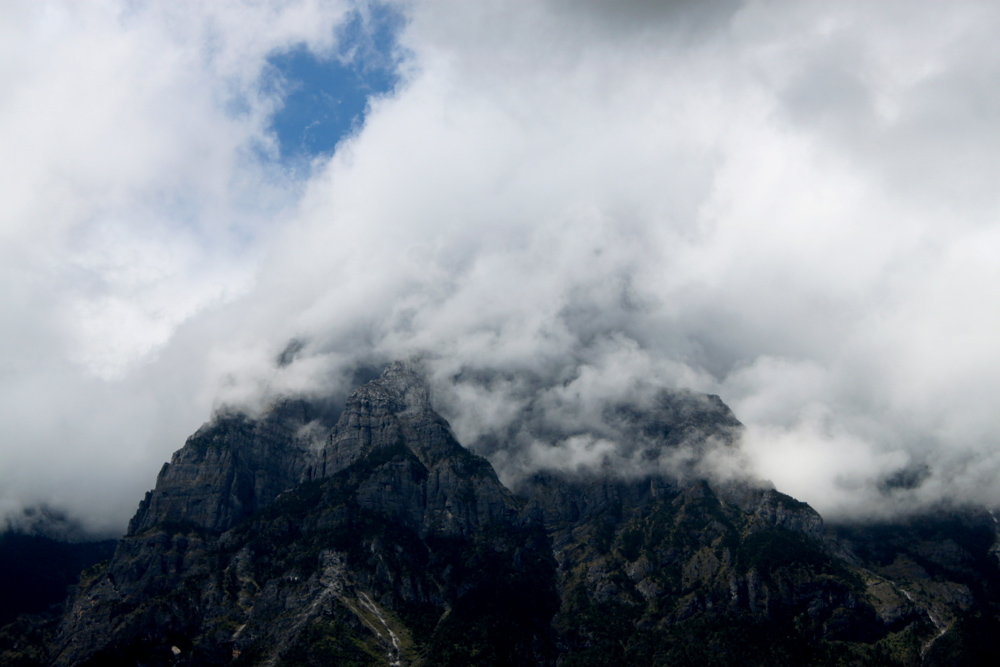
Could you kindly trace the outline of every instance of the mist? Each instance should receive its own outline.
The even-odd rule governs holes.
[[[988,3],[880,2],[606,3],[321,2],[117,3],[81,5],[68,2],[6,3],[0,10],[0,361],[0,515],[17,516],[30,507],[54,507],[95,531],[120,532],[171,451],[222,405],[255,410],[284,394],[345,395],[360,368],[415,357],[427,368],[437,404],[463,443],[488,456],[506,480],[551,466],[577,470],[627,452],[616,431],[594,415],[625,399],[642,404],[663,389],[717,393],[747,428],[732,453],[741,467],[834,518],[888,517],[945,502],[1000,504],[996,401],[1000,387],[1000,221],[996,184],[1000,175],[1000,58],[994,45],[1000,10]],[[330,150],[288,163],[271,123],[289,93],[274,83],[272,58],[296,50],[347,62],[362,51],[340,49],[339,27],[377,11],[399,16],[390,44],[380,46],[397,79],[391,90],[371,94],[365,114]],[[721,475],[736,464],[724,456],[705,464]],[[529,405],[538,428],[519,429]]]

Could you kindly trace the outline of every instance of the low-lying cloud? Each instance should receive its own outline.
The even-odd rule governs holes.
[[[40,504],[66,508],[99,529],[121,527],[160,465],[217,405],[263,401],[282,393],[344,391],[356,366],[419,355],[429,367],[440,404],[460,437],[509,471],[593,465],[621,445],[597,423],[603,406],[625,398],[642,402],[662,387],[718,393],[748,429],[738,451],[752,471],[831,516],[886,515],[943,501],[999,503],[995,400],[1000,390],[1000,355],[992,338],[1000,323],[997,92],[1000,59],[993,44],[1000,13],[988,3],[732,3],[705,9],[702,3],[533,3],[516,6],[427,1],[392,6],[405,16],[397,42],[400,83],[393,93],[371,99],[363,127],[304,171],[281,166],[267,120],[282,101],[260,85],[269,55],[300,48],[329,53],[352,7],[302,2],[87,6],[54,2],[5,7],[0,105],[2,218],[0,229],[0,510]],[[503,441],[531,403],[560,434],[554,442]]]

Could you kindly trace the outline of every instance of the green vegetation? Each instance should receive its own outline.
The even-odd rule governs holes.
[[[560,665],[565,667],[632,666],[694,667],[715,666],[767,667],[778,665],[801,667],[822,667],[840,665],[877,665],[881,667],[910,665],[905,653],[895,650],[888,644],[864,644],[817,640],[802,633],[790,622],[761,620],[745,612],[725,612],[701,614],[685,620],[648,627],[635,626],[637,615],[634,608],[615,604],[592,605],[572,618],[585,632],[579,634],[569,633],[574,648]]]
[[[426,642],[425,658],[430,665],[501,665],[530,664],[533,653],[551,654],[553,649],[548,632],[550,620],[558,608],[558,595],[555,585],[555,565],[545,534],[537,528],[515,530],[508,526],[493,525],[471,540],[456,537],[428,539],[432,557],[428,567],[438,580],[450,580],[449,614],[442,618]]]
[[[313,621],[299,636],[294,646],[277,662],[277,667],[326,667],[333,665],[340,667],[381,667],[386,663],[385,652],[377,641],[337,619],[320,618]]]
[[[804,568],[815,574],[831,574],[839,576],[849,576],[845,568],[823,552],[815,542],[802,534],[781,528],[773,528],[755,533],[744,539],[736,552],[736,560],[738,571],[745,573],[752,569],[765,573],[774,572],[783,568]]]
[[[67,543],[36,535],[9,532],[0,532],[0,626],[10,623],[21,613],[38,614],[50,611],[51,606],[60,604],[66,597],[67,587],[76,583],[82,571],[96,563],[111,558],[116,544],[113,540],[93,542]]]
[[[54,613],[44,615],[22,615],[13,622],[0,627],[0,667],[45,667],[51,663],[45,646],[54,635],[58,621]]]

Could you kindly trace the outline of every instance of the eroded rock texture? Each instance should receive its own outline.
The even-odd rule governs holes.
[[[652,463],[683,449],[685,455],[733,445],[741,425],[717,397],[665,392],[647,406],[612,406],[606,420],[651,467],[573,474],[548,470],[520,482],[515,495],[500,482],[489,462],[463,448],[433,406],[430,391],[415,368],[398,363],[352,394],[323,444],[307,403],[286,401],[259,418],[225,414],[198,431],[165,467],[108,564],[87,570],[46,645],[28,652],[0,643],[0,664],[113,665],[687,665],[861,665],[974,664],[997,648],[999,576],[995,524],[986,512],[955,511],[888,527],[827,527],[811,507],[752,480],[719,484],[697,478],[695,464],[671,476]]]

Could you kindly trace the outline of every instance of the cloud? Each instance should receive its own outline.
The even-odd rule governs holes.
[[[1000,359],[990,336],[998,327],[998,170],[996,9],[985,3],[731,3],[564,3],[517,5],[436,1],[401,3],[399,86],[370,100],[364,125],[304,174],[283,170],[268,122],[281,100],[261,88],[268,57],[302,47],[328,54],[350,8],[317,3],[36,4],[5,8],[4,77],[0,85],[0,141],[9,159],[1,167],[0,393],[4,394],[3,501],[12,507],[56,499],[98,523],[121,525],[162,460],[220,403],[256,403],[285,392],[345,391],[354,367],[419,354],[431,371],[438,399],[459,435],[511,474],[545,463],[574,466],[601,458],[613,441],[599,415],[622,395],[642,402],[664,387],[719,393],[749,430],[741,452],[755,472],[831,515],[886,514],[943,500],[998,503],[994,403]],[[561,430],[555,441],[504,440],[532,399]],[[290,363],[276,363],[292,339],[302,345]],[[84,501],[96,481],[108,499]]]
[[[260,89],[260,73],[270,52],[302,44],[319,51],[332,48],[334,29],[346,9],[329,3],[80,3],[75,2],[4,3],[0,87],[0,318],[0,424],[0,506],[11,511],[49,501],[87,519],[93,528],[118,530],[148,481],[148,471],[206,415],[212,400],[203,396],[198,355],[170,350],[183,323],[248,291],[275,216],[294,203],[296,185],[260,157],[274,141],[266,132],[268,117],[281,101]]]

